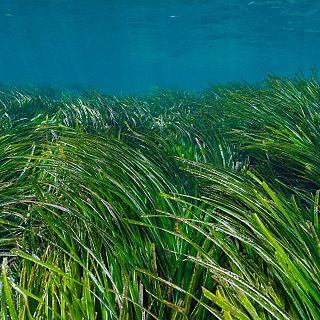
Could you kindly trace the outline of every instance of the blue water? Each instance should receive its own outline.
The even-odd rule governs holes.
[[[7,83],[22,84],[39,84],[74,87],[88,85],[104,91],[144,91],[153,86],[198,89],[212,82],[223,82],[233,80],[257,81],[263,78],[265,71],[271,71],[281,75],[291,75],[302,70],[307,73],[312,66],[320,69],[320,1],[294,0],[255,1],[225,0],[214,1],[196,0],[145,1],[123,0],[0,0],[0,81]]]

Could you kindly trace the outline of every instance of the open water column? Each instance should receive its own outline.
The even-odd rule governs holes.
[[[162,1],[144,0],[81,0],[77,1],[57,0],[2,0],[0,4],[0,41],[1,45],[0,60],[0,81],[15,84],[45,84],[57,86],[89,86],[107,91],[143,91],[153,86],[198,89],[213,82],[237,81],[241,80],[254,81],[262,79],[267,71],[290,76],[299,71],[309,72],[311,67],[319,67],[320,31],[319,27],[320,9],[320,2],[316,0],[271,0],[267,1],[213,0],[166,0]]]

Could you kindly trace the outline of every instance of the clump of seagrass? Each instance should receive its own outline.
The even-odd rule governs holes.
[[[0,91],[0,190],[0,246],[1,254],[0,311],[3,319],[247,319],[320,319],[320,294],[319,211],[320,164],[320,86],[314,73],[309,79],[268,76],[264,82],[254,86],[235,84],[211,87],[201,92],[158,90],[142,96],[110,97],[91,90],[78,96],[48,91],[2,87]]]

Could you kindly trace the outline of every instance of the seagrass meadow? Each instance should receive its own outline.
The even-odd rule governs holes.
[[[198,92],[156,89],[146,95],[126,96],[109,96],[90,90],[78,94],[55,90],[27,89],[4,86],[0,87],[0,259],[1,269],[0,292],[0,319],[105,319],[179,320],[232,319],[247,320],[288,319],[320,320],[320,257],[319,234],[320,146],[320,87],[315,71],[308,79],[300,76],[290,79],[269,74],[263,82],[255,84],[237,83],[212,86]]]

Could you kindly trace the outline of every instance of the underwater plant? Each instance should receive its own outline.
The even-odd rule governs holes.
[[[264,82],[255,85],[231,84],[210,87],[200,92],[157,90],[143,96],[113,97],[91,90],[75,96],[57,92],[49,96],[39,89],[4,87],[0,88],[0,171],[0,260],[1,265],[0,290],[0,319],[224,319],[320,319],[320,289],[319,211],[320,177],[320,88],[317,76],[313,73],[309,80],[298,77],[291,79],[268,75]]]

